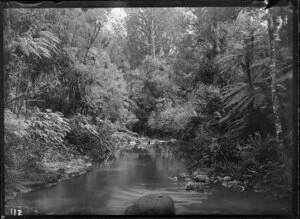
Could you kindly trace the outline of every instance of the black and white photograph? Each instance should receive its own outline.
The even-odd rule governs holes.
[[[291,3],[283,6],[261,7],[188,6],[174,7],[117,7],[113,4],[109,7],[3,7],[3,49],[2,53],[3,73],[3,152],[3,195],[5,216],[48,215],[58,216],[75,215],[251,215],[287,216],[295,213],[294,197],[296,184],[295,166],[298,152],[295,140],[296,107],[295,102],[295,45],[294,7]]]

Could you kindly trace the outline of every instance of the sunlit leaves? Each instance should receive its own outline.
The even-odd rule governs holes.
[[[197,116],[195,109],[191,106],[179,106],[177,107],[170,107],[159,113],[154,113],[156,112],[151,113],[147,125],[148,125],[150,129],[162,132],[168,132],[178,134],[184,131],[188,128],[187,126],[193,117]]]
[[[60,41],[54,34],[49,31],[40,31],[38,34],[39,37],[33,37],[30,33],[26,33],[22,38],[21,35],[15,43],[20,50],[24,55],[28,57],[31,55],[40,58],[50,58],[52,57],[51,52],[56,52],[57,48],[56,49],[56,44],[60,43]]]
[[[39,112],[36,116],[36,117],[31,118],[27,130],[34,139],[38,139],[49,145],[54,147],[58,147],[62,145],[64,138],[70,130],[69,122],[68,119],[64,118],[62,114],[63,113],[54,113],[50,111],[52,110],[48,110],[44,113],[45,112]]]

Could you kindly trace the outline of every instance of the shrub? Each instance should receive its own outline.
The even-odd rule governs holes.
[[[14,169],[20,169],[26,165],[32,159],[34,154],[36,154],[37,150],[35,146],[37,143],[30,136],[29,132],[26,130],[28,126],[24,118],[17,118],[17,116],[9,110],[5,108],[4,115],[5,120],[4,123],[4,146],[5,160],[5,164]]]
[[[274,194],[278,192],[285,195],[289,195],[291,190],[291,172],[285,164],[284,158],[279,146],[274,137],[270,135],[263,139],[259,133],[255,133],[254,136],[250,135],[246,141],[242,143],[234,143],[230,141],[222,141],[223,150],[229,162],[229,166],[220,168],[223,174],[225,170],[231,173],[230,174],[242,180],[248,180],[251,185],[258,188],[263,191],[276,191]],[[224,145],[232,145],[229,147],[224,147]]]
[[[113,151],[111,136],[112,130],[111,126],[113,125],[108,122],[105,122],[98,119],[96,122],[97,125],[93,124],[91,119],[80,114],[79,114],[70,119],[70,123],[71,131],[67,136],[67,140],[76,147],[76,150],[83,154],[87,154],[91,157],[95,159],[102,159],[104,155],[108,153]]]
[[[165,133],[177,134],[183,134],[188,127],[189,124],[197,115],[193,107],[189,106],[180,106],[176,107],[169,107],[164,110],[165,111],[159,112],[153,112],[151,113],[149,118],[147,124],[150,129]]]
[[[68,119],[64,118],[62,113],[58,112],[54,113],[49,109],[45,111],[47,112],[39,112],[35,115],[37,116],[32,117],[29,123],[27,130],[30,134],[30,135],[33,139],[38,141],[45,145],[47,147],[52,147],[58,149],[66,148],[65,147],[63,141],[64,143],[64,138],[70,130],[69,121]]]

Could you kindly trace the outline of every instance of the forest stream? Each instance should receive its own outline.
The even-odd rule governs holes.
[[[10,206],[24,206],[35,209],[41,214],[46,215],[98,215],[123,214],[126,208],[132,204],[140,197],[147,194],[158,193],[163,193],[171,196],[175,203],[175,214],[257,214],[261,215],[268,214],[287,214],[284,203],[268,200],[261,194],[250,191],[237,191],[217,185],[213,185],[201,192],[193,191],[187,191],[185,186],[187,182],[185,180],[181,181],[172,180],[178,171],[189,173],[183,161],[176,159],[172,154],[172,147],[168,144],[154,144],[150,150],[118,151],[114,160],[107,164],[96,164],[91,171],[60,182],[53,186],[49,187],[45,187],[26,193],[19,193],[16,198],[10,201]]]

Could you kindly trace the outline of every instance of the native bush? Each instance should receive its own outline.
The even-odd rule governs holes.
[[[161,132],[166,133],[178,135],[183,133],[187,129],[189,124],[197,115],[193,107],[189,106],[185,106],[172,107],[172,105],[161,112],[152,112],[149,117],[147,124],[150,129],[152,130]]]
[[[17,118],[17,116],[9,110],[5,108],[4,115],[5,120],[4,125],[4,145],[5,159],[5,163],[14,169],[19,169],[23,167],[31,158],[31,154],[35,148],[34,145],[36,142],[32,139],[31,139],[29,134],[25,129],[29,126],[25,121],[25,119],[21,117]]]
[[[284,158],[284,154],[277,142],[275,140],[273,136],[269,135],[264,139],[258,132],[253,135],[250,135],[246,141],[233,143],[231,138],[225,139],[223,136],[221,143],[221,149],[224,156],[219,158],[219,162],[221,158],[221,165],[215,167],[222,173],[226,172],[231,175],[241,180],[247,180],[250,186],[252,186],[261,191],[269,191],[274,190],[286,195],[290,194],[291,188],[291,172],[285,164]]]
[[[87,154],[94,159],[102,159],[104,155],[108,153],[113,151],[113,147],[111,143],[111,135],[112,131],[111,128],[111,124],[105,122],[100,120],[101,119],[96,119],[96,124],[93,124],[92,119],[79,114],[70,119],[70,124],[71,130],[69,134],[67,135],[67,139],[70,144],[75,145],[76,150],[83,154]]]
[[[64,142],[64,138],[70,130],[69,121],[68,119],[64,118],[62,113],[58,112],[55,113],[48,109],[47,108],[46,112],[38,112],[36,116],[32,117],[30,121],[29,122],[28,131],[33,139],[38,140],[44,143],[50,147],[53,147],[57,149],[64,147],[63,142]]]

